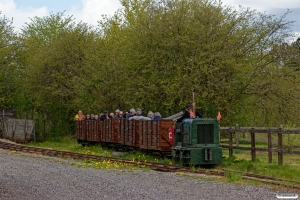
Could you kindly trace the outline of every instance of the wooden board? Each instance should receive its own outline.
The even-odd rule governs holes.
[[[133,140],[132,136],[133,130],[134,129],[133,124],[134,120],[128,120],[127,129],[127,130],[125,134],[125,145],[129,146],[133,146]]]
[[[103,122],[98,120],[97,121],[98,131],[97,138],[96,142],[102,142],[102,141],[103,137],[102,139],[103,127]]]
[[[119,143],[119,139],[121,123],[120,120],[115,118],[116,119],[112,119],[113,127],[111,135],[112,135],[112,143],[118,144]]]
[[[107,119],[103,121],[104,130],[105,134],[105,142],[111,143],[112,141],[112,121],[111,119]]]
[[[147,127],[151,130],[148,131],[149,135],[148,133],[148,138],[147,149],[152,150],[157,150],[158,146],[156,145],[158,144],[157,141],[158,133],[157,135],[158,131],[158,122],[157,120],[153,120],[152,122],[151,120],[151,127]]]
[[[148,122],[152,122],[150,121],[140,121],[139,124],[139,144],[141,149],[147,149],[148,135],[148,125],[150,129],[150,127],[148,123]]]
[[[119,124],[118,137],[118,144],[124,145],[125,143],[125,133],[126,125],[126,121],[129,121],[125,119],[118,119]]]
[[[16,142],[27,142],[31,140],[35,140],[35,135],[34,126],[35,122],[34,120],[20,119],[6,119],[4,122],[4,127],[5,133],[4,131],[3,137]]]
[[[159,130],[158,137],[158,141],[159,147],[158,145],[158,150],[163,152],[167,152],[171,151],[171,148],[173,144],[170,142],[169,141],[169,133],[168,131],[170,127],[173,127],[173,120],[160,120]]]

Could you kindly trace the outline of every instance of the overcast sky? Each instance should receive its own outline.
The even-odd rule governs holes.
[[[31,17],[48,15],[51,11],[55,13],[64,11],[68,15],[73,15],[76,19],[96,26],[98,21],[101,19],[101,15],[105,14],[112,15],[117,9],[121,7],[119,0],[0,0],[0,12],[9,18],[13,18],[13,23],[17,31],[27,22],[29,22]],[[244,7],[248,7],[252,9],[269,14],[273,14],[279,17],[283,15],[288,9],[292,11],[292,13],[288,15],[288,19],[296,21],[292,27],[294,32],[300,33],[300,0],[222,0],[224,5],[229,5],[238,7],[240,5]]]

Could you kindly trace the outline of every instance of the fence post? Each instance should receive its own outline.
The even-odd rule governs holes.
[[[271,134],[272,136],[271,131],[269,128],[268,133],[268,162],[271,163],[272,163],[272,150],[271,152],[272,146],[272,141]]]
[[[251,154],[252,160],[253,162],[256,158],[255,142],[255,136],[254,129],[253,127],[250,131],[251,137]]]
[[[10,140],[14,141],[15,127],[16,127],[15,124],[15,119],[13,119],[12,128],[12,139]]]
[[[5,111],[3,109],[3,116],[2,114],[3,118],[2,116],[1,127],[2,130],[0,136],[1,138],[5,138],[5,134],[6,135],[4,132],[5,127],[4,129],[5,124],[4,126]]]
[[[45,121],[46,123],[46,116],[44,113],[43,117],[44,115],[43,120],[43,138],[41,139],[44,139],[49,136],[47,134],[46,131],[46,126],[45,128],[46,124]]]
[[[232,135],[231,128],[228,130],[230,131],[229,134],[229,157],[233,156],[232,140]]]
[[[42,138],[41,135],[40,120],[40,114],[41,113],[37,112],[37,123],[38,131],[37,130],[37,128],[35,132],[37,132],[38,132],[38,137],[41,138]]]
[[[5,116],[5,112],[3,109],[3,117],[1,121],[0,119],[1,128],[2,130],[0,134],[0,138],[3,138],[5,134],[4,133],[4,120]]]
[[[280,128],[278,134],[278,164],[281,165],[283,164],[283,160],[282,145],[282,128]]]
[[[236,131],[236,145],[238,148],[239,144],[239,133],[240,132]],[[236,130],[239,129],[239,125],[237,123],[236,126]]]

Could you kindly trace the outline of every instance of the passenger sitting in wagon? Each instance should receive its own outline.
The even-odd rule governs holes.
[[[161,120],[162,118],[159,112],[155,112],[154,115],[154,120]]]
[[[189,104],[186,106],[186,110],[185,112],[182,116],[182,117],[177,120],[177,122],[182,122],[183,119],[188,118],[203,118],[203,117],[200,113],[200,112],[196,110],[194,114],[192,110],[192,106],[193,105]]]
[[[101,116],[100,120],[104,121],[106,119],[111,119],[112,117],[108,114],[108,110],[105,110],[104,113],[105,114]]]
[[[119,118],[124,118],[123,111],[120,111],[119,114]]]
[[[87,114],[86,118],[84,119],[87,120],[91,120],[90,114]]]
[[[149,111],[147,117],[151,119],[152,121],[154,119],[153,112],[151,111]]]
[[[139,111],[137,111],[135,116],[130,117],[129,120],[152,120],[150,118],[142,116],[141,112]]]
[[[115,112],[115,116],[112,118],[121,118],[119,116],[120,110],[118,108]]]
[[[112,113],[110,113],[111,118],[114,118],[114,114]]]
[[[100,120],[98,116],[99,115],[95,115],[95,120]]]
[[[143,117],[142,110],[140,108],[137,108],[136,112],[140,112]]]
[[[115,113],[117,114],[113,117],[116,118],[118,119],[123,118],[123,113],[124,112],[120,111]]]
[[[127,120],[128,119],[131,117],[136,116],[136,112],[135,109],[131,108],[133,109],[130,109],[130,111],[126,116]]]
[[[78,112],[79,113],[75,115],[74,120],[75,121],[80,121],[85,119],[85,117],[80,109]]]

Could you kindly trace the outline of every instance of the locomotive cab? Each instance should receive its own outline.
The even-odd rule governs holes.
[[[172,155],[175,160],[181,160],[185,164],[201,165],[208,164],[218,164],[222,163],[222,149],[219,144],[220,140],[219,128],[219,124],[216,119],[206,118],[197,118],[193,119],[183,119],[182,123],[178,123],[176,126],[174,145],[172,149]]]

